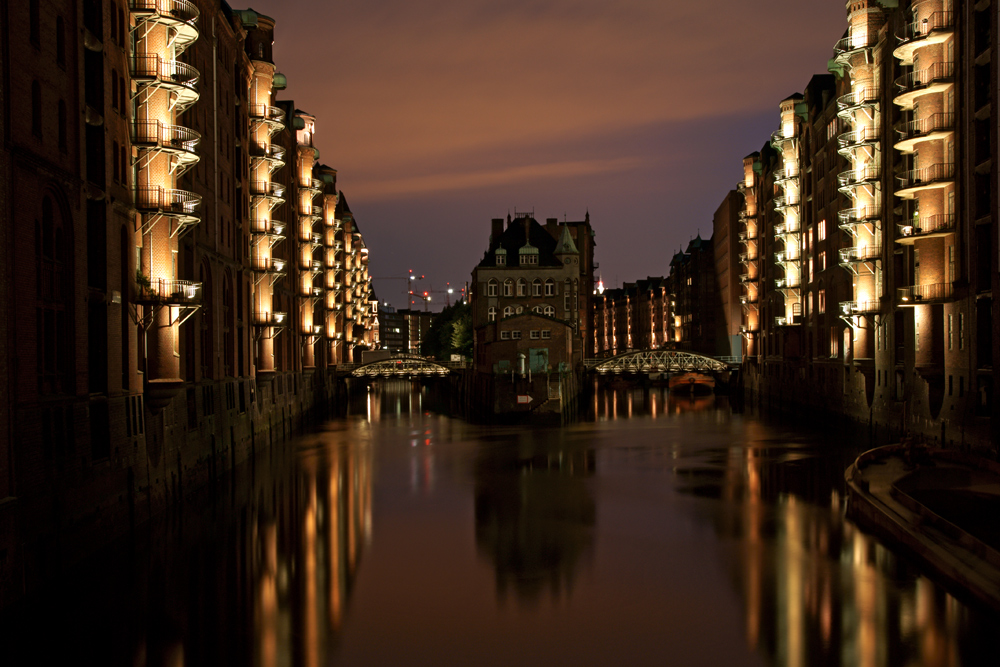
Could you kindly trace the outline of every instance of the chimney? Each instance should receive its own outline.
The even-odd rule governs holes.
[[[497,242],[500,238],[503,232],[504,224],[504,218],[493,218],[491,222],[491,243]]]

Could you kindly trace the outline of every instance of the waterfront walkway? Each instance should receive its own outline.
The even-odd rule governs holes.
[[[929,447],[917,444],[901,444],[877,448],[865,453],[846,471],[849,515],[883,537],[904,547],[939,575],[945,583],[1000,612],[1000,465],[990,460],[956,451]]]

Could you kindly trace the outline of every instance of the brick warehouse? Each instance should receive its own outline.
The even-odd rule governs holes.
[[[0,474],[0,605],[16,587],[32,587],[39,573],[18,571],[27,554],[40,563],[57,563],[85,555],[82,550],[148,519],[193,489],[234,470],[332,398],[335,365],[353,360],[360,350],[378,346],[378,309],[368,276],[368,250],[332,168],[322,164],[313,140],[320,120],[278,97],[286,82],[271,59],[274,20],[249,10],[235,11],[223,2],[204,0],[33,0],[3,4],[0,65],[4,76],[0,109],[0,223],[6,250],[0,281],[0,302],[10,314],[0,328]]]
[[[736,188],[743,197],[739,220],[745,379],[751,395],[767,405],[794,408],[809,406],[849,415],[891,434],[920,433],[947,444],[995,448],[999,441],[995,413],[1000,318],[994,296],[998,288],[998,143],[997,72],[1000,17],[995,0],[952,2],[948,0],[892,1],[861,0],[847,3],[847,29],[824,73],[779,105],[779,127],[766,146],[743,159],[743,177]]]

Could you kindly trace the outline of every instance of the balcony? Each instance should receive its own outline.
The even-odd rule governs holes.
[[[797,137],[793,136],[785,136],[783,130],[779,129],[772,133],[770,143],[773,148],[780,152],[791,149]]]
[[[252,181],[250,184],[250,194],[255,198],[269,202],[272,207],[284,202],[285,187],[280,183],[269,181]]]
[[[878,182],[881,177],[881,167],[877,164],[869,163],[860,168],[848,170],[838,174],[838,190],[846,195],[851,196],[856,188],[873,184]]]
[[[745,243],[749,241],[755,241],[758,237],[755,229],[752,231],[742,231],[738,233],[738,238],[740,242]]]
[[[740,282],[744,284],[757,283],[757,275],[752,275],[748,272],[743,272],[739,276]]]
[[[273,107],[268,104],[251,104],[248,110],[250,117],[250,121],[254,123],[265,123],[269,132],[273,134],[285,127],[285,112],[279,107]]]
[[[268,257],[253,256],[251,259],[252,270],[257,273],[279,276],[285,274],[286,260]]]
[[[134,302],[142,304],[156,304],[183,307],[200,306],[202,298],[201,293],[202,283],[182,280],[153,279],[147,284],[137,282]]]
[[[912,65],[914,51],[925,46],[944,42],[954,30],[954,11],[937,11],[920,20],[907,23],[897,35],[898,44],[892,55],[904,65]]]
[[[842,248],[839,251],[839,264],[845,268],[855,264],[877,261],[881,259],[881,253],[882,249],[880,245],[863,245],[854,247]]]
[[[775,287],[780,290],[793,289],[798,289],[801,285],[801,281],[800,277],[792,277],[788,278],[775,279]]]
[[[783,212],[784,210],[797,207],[800,201],[799,193],[795,193],[789,194],[787,193],[773,198],[773,204],[776,211]]]
[[[796,234],[800,232],[800,226],[797,220],[793,222],[778,223],[774,227],[774,233],[776,237],[780,237],[788,235]]]
[[[197,214],[202,201],[201,195],[188,191],[176,189],[166,189],[158,186],[138,188],[136,192],[136,208],[142,213],[149,215],[161,215],[175,218],[181,226],[196,224],[199,220]]]
[[[895,194],[903,199],[911,199],[920,191],[945,187],[954,181],[955,163],[937,163],[924,168],[905,171],[896,176],[900,184]]]
[[[956,214],[941,214],[917,219],[914,225],[900,225],[900,237],[895,240],[903,245],[913,245],[917,239],[940,237],[954,232],[956,224]]]
[[[200,77],[199,71],[190,65],[176,60],[165,60],[156,54],[134,56],[132,60],[132,76],[140,88],[151,87],[163,88],[173,94],[175,102],[173,106],[177,114],[181,113],[199,99],[199,94],[196,87]]]
[[[834,44],[834,55],[836,60],[840,62],[847,62],[853,54],[870,48],[876,45],[878,40],[878,35],[877,31],[873,30],[869,32],[853,34],[843,38]]]
[[[774,252],[775,263],[779,264],[794,263],[798,262],[800,260],[800,256],[796,253],[790,253],[785,251]]]
[[[841,210],[838,213],[838,219],[839,227],[843,230],[851,233],[855,233],[855,226],[865,224],[873,224],[881,219],[881,207],[876,205],[871,205]]]
[[[856,90],[837,98],[838,116],[850,120],[852,112],[862,108],[878,106],[881,93],[880,86],[874,83],[869,83]]]
[[[838,136],[838,152],[845,157],[849,157],[856,148],[873,146],[878,144],[880,136],[880,127],[876,125],[862,128],[847,132]]]
[[[740,297],[740,301],[742,305],[747,306],[755,305],[758,301],[757,295],[744,295]]]
[[[931,303],[939,303],[951,300],[953,293],[953,287],[952,283],[937,283],[931,284],[912,286],[897,289],[897,298],[899,306],[913,306]]]
[[[200,133],[182,126],[164,124],[158,121],[136,121],[133,127],[132,137],[133,145],[143,151],[156,151],[168,153],[173,156],[176,165],[175,174],[181,175],[200,160],[196,150],[201,138]]]
[[[799,170],[797,166],[793,167],[789,167],[787,166],[774,172],[773,176],[775,184],[781,185],[787,182],[798,178],[799,174]]]
[[[177,53],[180,53],[197,40],[199,32],[196,26],[200,13],[196,5],[186,0],[129,0],[129,9],[138,24],[148,21],[167,26],[174,31],[174,45]]]
[[[897,91],[893,101],[897,105],[907,109],[912,109],[915,98],[921,95],[930,93],[943,92],[952,85],[954,77],[954,62],[939,62],[926,69],[913,72],[900,77],[895,80]]]
[[[955,126],[955,113],[949,113],[942,112],[933,114],[922,119],[899,123],[895,128],[899,138],[893,147],[902,152],[911,153],[915,150],[916,144],[923,141],[938,140],[944,139],[951,135]]]
[[[842,317],[849,317],[859,315],[870,314],[879,312],[880,305],[878,301],[845,301],[839,303],[840,313]]]
[[[272,172],[286,164],[284,160],[286,152],[284,148],[278,145],[274,144],[263,146],[251,144],[248,153],[255,164],[250,168],[254,168],[261,162],[267,163],[268,167]]]
[[[311,178],[304,179],[300,179],[299,184],[299,188],[310,193],[314,196],[319,195],[324,186],[323,181]]]
[[[270,327],[283,328],[287,320],[287,312],[255,311],[253,325],[260,327]]]

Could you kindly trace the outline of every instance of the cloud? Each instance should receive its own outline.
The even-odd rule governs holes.
[[[566,161],[507,167],[499,169],[438,173],[380,181],[374,180],[353,184],[350,190],[351,196],[358,199],[373,198],[391,198],[415,194],[426,195],[450,191],[479,189],[505,185],[515,185],[532,182],[625,172],[641,169],[651,161],[647,158],[633,157]]]

